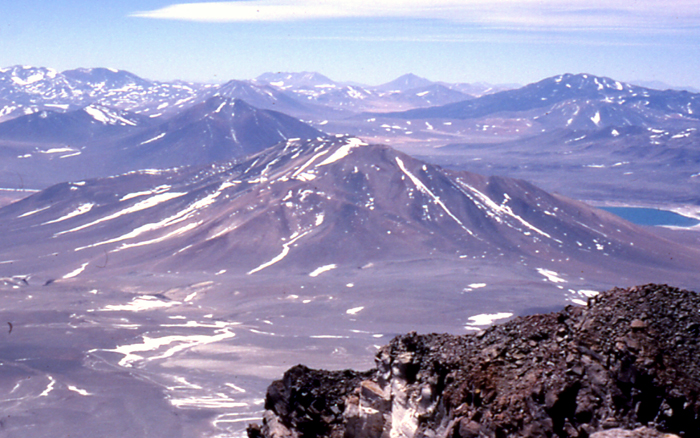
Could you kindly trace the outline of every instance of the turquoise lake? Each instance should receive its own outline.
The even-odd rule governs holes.
[[[699,224],[700,221],[669,211],[650,208],[636,207],[598,207],[601,209],[607,211],[633,223],[640,225],[653,226],[667,226],[690,227]]]

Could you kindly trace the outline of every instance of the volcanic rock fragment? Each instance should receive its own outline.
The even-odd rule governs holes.
[[[485,437],[589,437],[700,437],[700,348],[697,335],[700,324],[700,295],[659,284],[625,289],[614,289],[590,299],[586,307],[569,306],[557,313],[521,317],[475,335],[409,334],[397,337],[377,353],[376,369],[363,373],[351,371],[317,371],[299,365],[286,372],[283,380],[273,383],[268,391],[263,425],[249,428],[250,438],[269,437],[397,438],[438,437],[464,438]]]

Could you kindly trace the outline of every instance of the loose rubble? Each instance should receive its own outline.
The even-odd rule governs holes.
[[[475,335],[409,334],[397,337],[377,353],[375,369],[366,372],[312,370],[300,365],[288,370],[281,381],[274,382],[268,390],[263,424],[248,427],[249,438],[304,438],[321,437],[344,438],[460,438],[551,437],[602,438],[700,437],[700,295],[659,284],[610,290],[590,299],[586,307],[570,306],[557,313],[520,317]]]

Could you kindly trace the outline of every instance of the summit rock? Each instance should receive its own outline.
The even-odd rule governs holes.
[[[568,307],[557,313],[521,317],[478,334],[459,336],[434,334],[398,336],[376,354],[376,369],[363,373],[351,371],[322,372],[298,366],[291,369],[268,389],[263,427],[249,426],[249,437],[331,437],[376,438],[386,436],[406,438],[445,436],[461,438],[492,437],[666,437],[661,432],[690,438],[700,432],[700,368],[695,360],[700,353],[698,340],[700,296],[696,293],[661,285],[649,285],[623,289],[614,289],[589,300],[587,307]]]

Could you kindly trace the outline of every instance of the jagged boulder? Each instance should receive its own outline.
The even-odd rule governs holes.
[[[693,437],[700,436],[700,295],[659,284],[625,289],[614,289],[590,299],[587,307],[570,306],[557,313],[521,317],[475,335],[411,334],[397,337],[377,353],[377,369],[362,373],[351,371],[315,371],[299,365],[287,372],[283,380],[273,383],[268,391],[263,426],[250,426],[249,437],[289,438],[375,438],[578,437],[582,438],[645,437]]]

